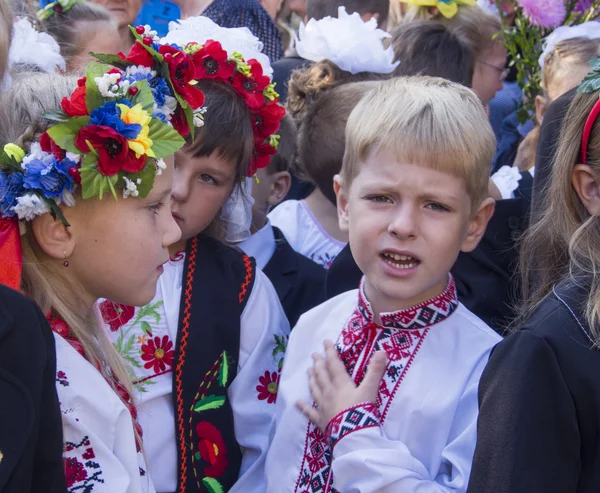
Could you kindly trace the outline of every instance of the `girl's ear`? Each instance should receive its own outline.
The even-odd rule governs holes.
[[[535,99],[536,118],[537,120],[538,125],[542,125],[544,115],[547,109],[547,103],[546,98],[540,95],[538,95]]]
[[[574,168],[571,175],[571,181],[574,188],[582,203],[591,216],[600,216],[600,189],[598,179],[595,173],[589,165],[577,164]]]
[[[36,217],[31,224],[34,235],[39,246],[48,256],[61,260],[70,256],[73,252],[75,245],[74,237],[71,232],[70,228],[66,227],[63,222],[58,219],[54,219],[50,213]]]
[[[334,191],[336,195],[337,201],[337,206],[339,226],[341,231],[347,233],[349,230],[348,205],[348,196],[347,198],[348,191],[343,185],[342,179],[340,175],[336,175],[334,178]]]

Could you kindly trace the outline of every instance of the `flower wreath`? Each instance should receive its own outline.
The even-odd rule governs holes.
[[[156,73],[164,76],[168,73],[175,96],[180,104],[175,112],[169,112],[170,123],[184,136],[191,134],[193,139],[193,129],[203,125],[205,111],[203,94],[195,85],[198,80],[209,79],[229,84],[246,101],[251,113],[255,144],[252,162],[248,170],[248,177],[254,176],[257,169],[264,168],[269,164],[271,155],[275,154],[278,146],[279,138],[277,134],[281,120],[285,114],[285,110],[279,103],[279,96],[274,90],[275,85],[268,76],[264,74],[262,65],[255,59],[245,60],[241,54],[236,52],[229,56],[219,41],[209,40],[202,45],[191,41],[182,47],[176,44],[158,44],[153,31],[149,31],[147,26],[139,26],[131,30],[136,38],[136,42],[127,55],[94,55],[99,59],[126,70],[138,73]]]
[[[37,12],[37,16],[39,20],[43,21],[48,19],[55,14],[60,14],[68,12],[75,4],[80,3],[84,3],[86,0],[59,0],[51,2]]]
[[[444,17],[449,19],[455,16],[458,12],[459,5],[464,5],[473,6],[477,4],[477,0],[400,0],[401,2],[419,6],[433,8],[440,12]]]

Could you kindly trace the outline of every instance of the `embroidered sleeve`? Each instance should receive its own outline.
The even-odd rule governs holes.
[[[380,426],[380,421],[376,404],[369,402],[365,402],[356,405],[341,412],[331,420],[326,429],[324,435],[332,451],[339,441],[351,433],[366,428]]]

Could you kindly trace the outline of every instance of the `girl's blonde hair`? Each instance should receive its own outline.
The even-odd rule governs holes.
[[[80,3],[76,3],[67,11],[60,13],[55,13],[45,20],[41,21],[41,28],[52,35],[59,45],[61,54],[67,62],[77,55],[82,46],[81,37],[94,32],[89,30],[85,34],[78,23],[85,22],[91,23],[98,22],[107,22],[116,24],[109,11],[101,5],[87,1]]]
[[[8,57],[11,39],[12,37],[12,14],[8,0],[0,0],[0,17],[1,15],[0,24],[0,80],[1,82],[8,67]]]
[[[52,313],[63,319],[69,327],[71,333],[83,346],[87,359],[112,383],[116,378],[132,396],[131,381],[118,353],[109,341],[104,328],[93,308],[83,313],[77,293],[81,292],[81,287],[70,282],[61,274],[62,264],[48,258],[39,245],[31,227],[27,227],[26,232],[21,238],[23,250],[23,267],[21,285],[21,290],[35,301],[46,315]],[[5,93],[0,98],[0,145],[15,143],[27,151],[31,146],[49,126],[50,122],[42,116],[45,112],[58,108],[63,97],[67,96],[78,86],[75,78],[50,74],[26,73]],[[122,398],[117,388],[112,386],[116,393]]]
[[[543,200],[539,219],[531,225],[522,239],[520,261],[523,297],[516,326],[524,322],[551,291],[554,284],[569,276],[589,275],[591,282],[589,296],[581,302],[585,309],[586,321],[596,340],[600,343],[600,218],[589,214],[572,185],[571,179],[574,166],[579,163],[584,124],[593,107],[597,103],[600,93],[577,94],[570,106],[565,119],[549,185],[542,195]],[[589,140],[587,156],[588,164],[596,175],[600,177],[600,125],[597,121]]]

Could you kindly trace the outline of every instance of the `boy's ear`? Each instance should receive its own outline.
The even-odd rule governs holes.
[[[494,213],[495,205],[494,199],[490,198],[486,198],[481,204],[475,216],[470,219],[466,237],[465,237],[461,246],[461,251],[466,252],[471,252],[476,248],[484,234],[488,223]]]
[[[68,228],[58,219],[54,219],[51,214],[44,214],[35,218],[30,224],[37,242],[41,249],[50,257],[62,260],[65,256],[68,257],[72,254],[75,247],[75,240],[70,227]],[[63,212],[68,218],[68,213],[64,211]]]
[[[336,195],[339,227],[341,231],[347,233],[349,230],[348,203],[348,199],[347,195],[348,191],[343,185],[342,179],[340,175],[335,175],[334,180],[334,191]]]
[[[272,182],[271,186],[270,193],[267,200],[269,206],[274,206],[280,203],[287,195],[290,189],[291,185],[291,176],[289,172],[285,171],[279,171],[281,172],[276,172],[271,175],[270,178]]]
[[[577,164],[573,169],[571,176],[572,184],[583,205],[592,216],[600,216],[600,187],[596,176],[592,169],[589,165]]]

